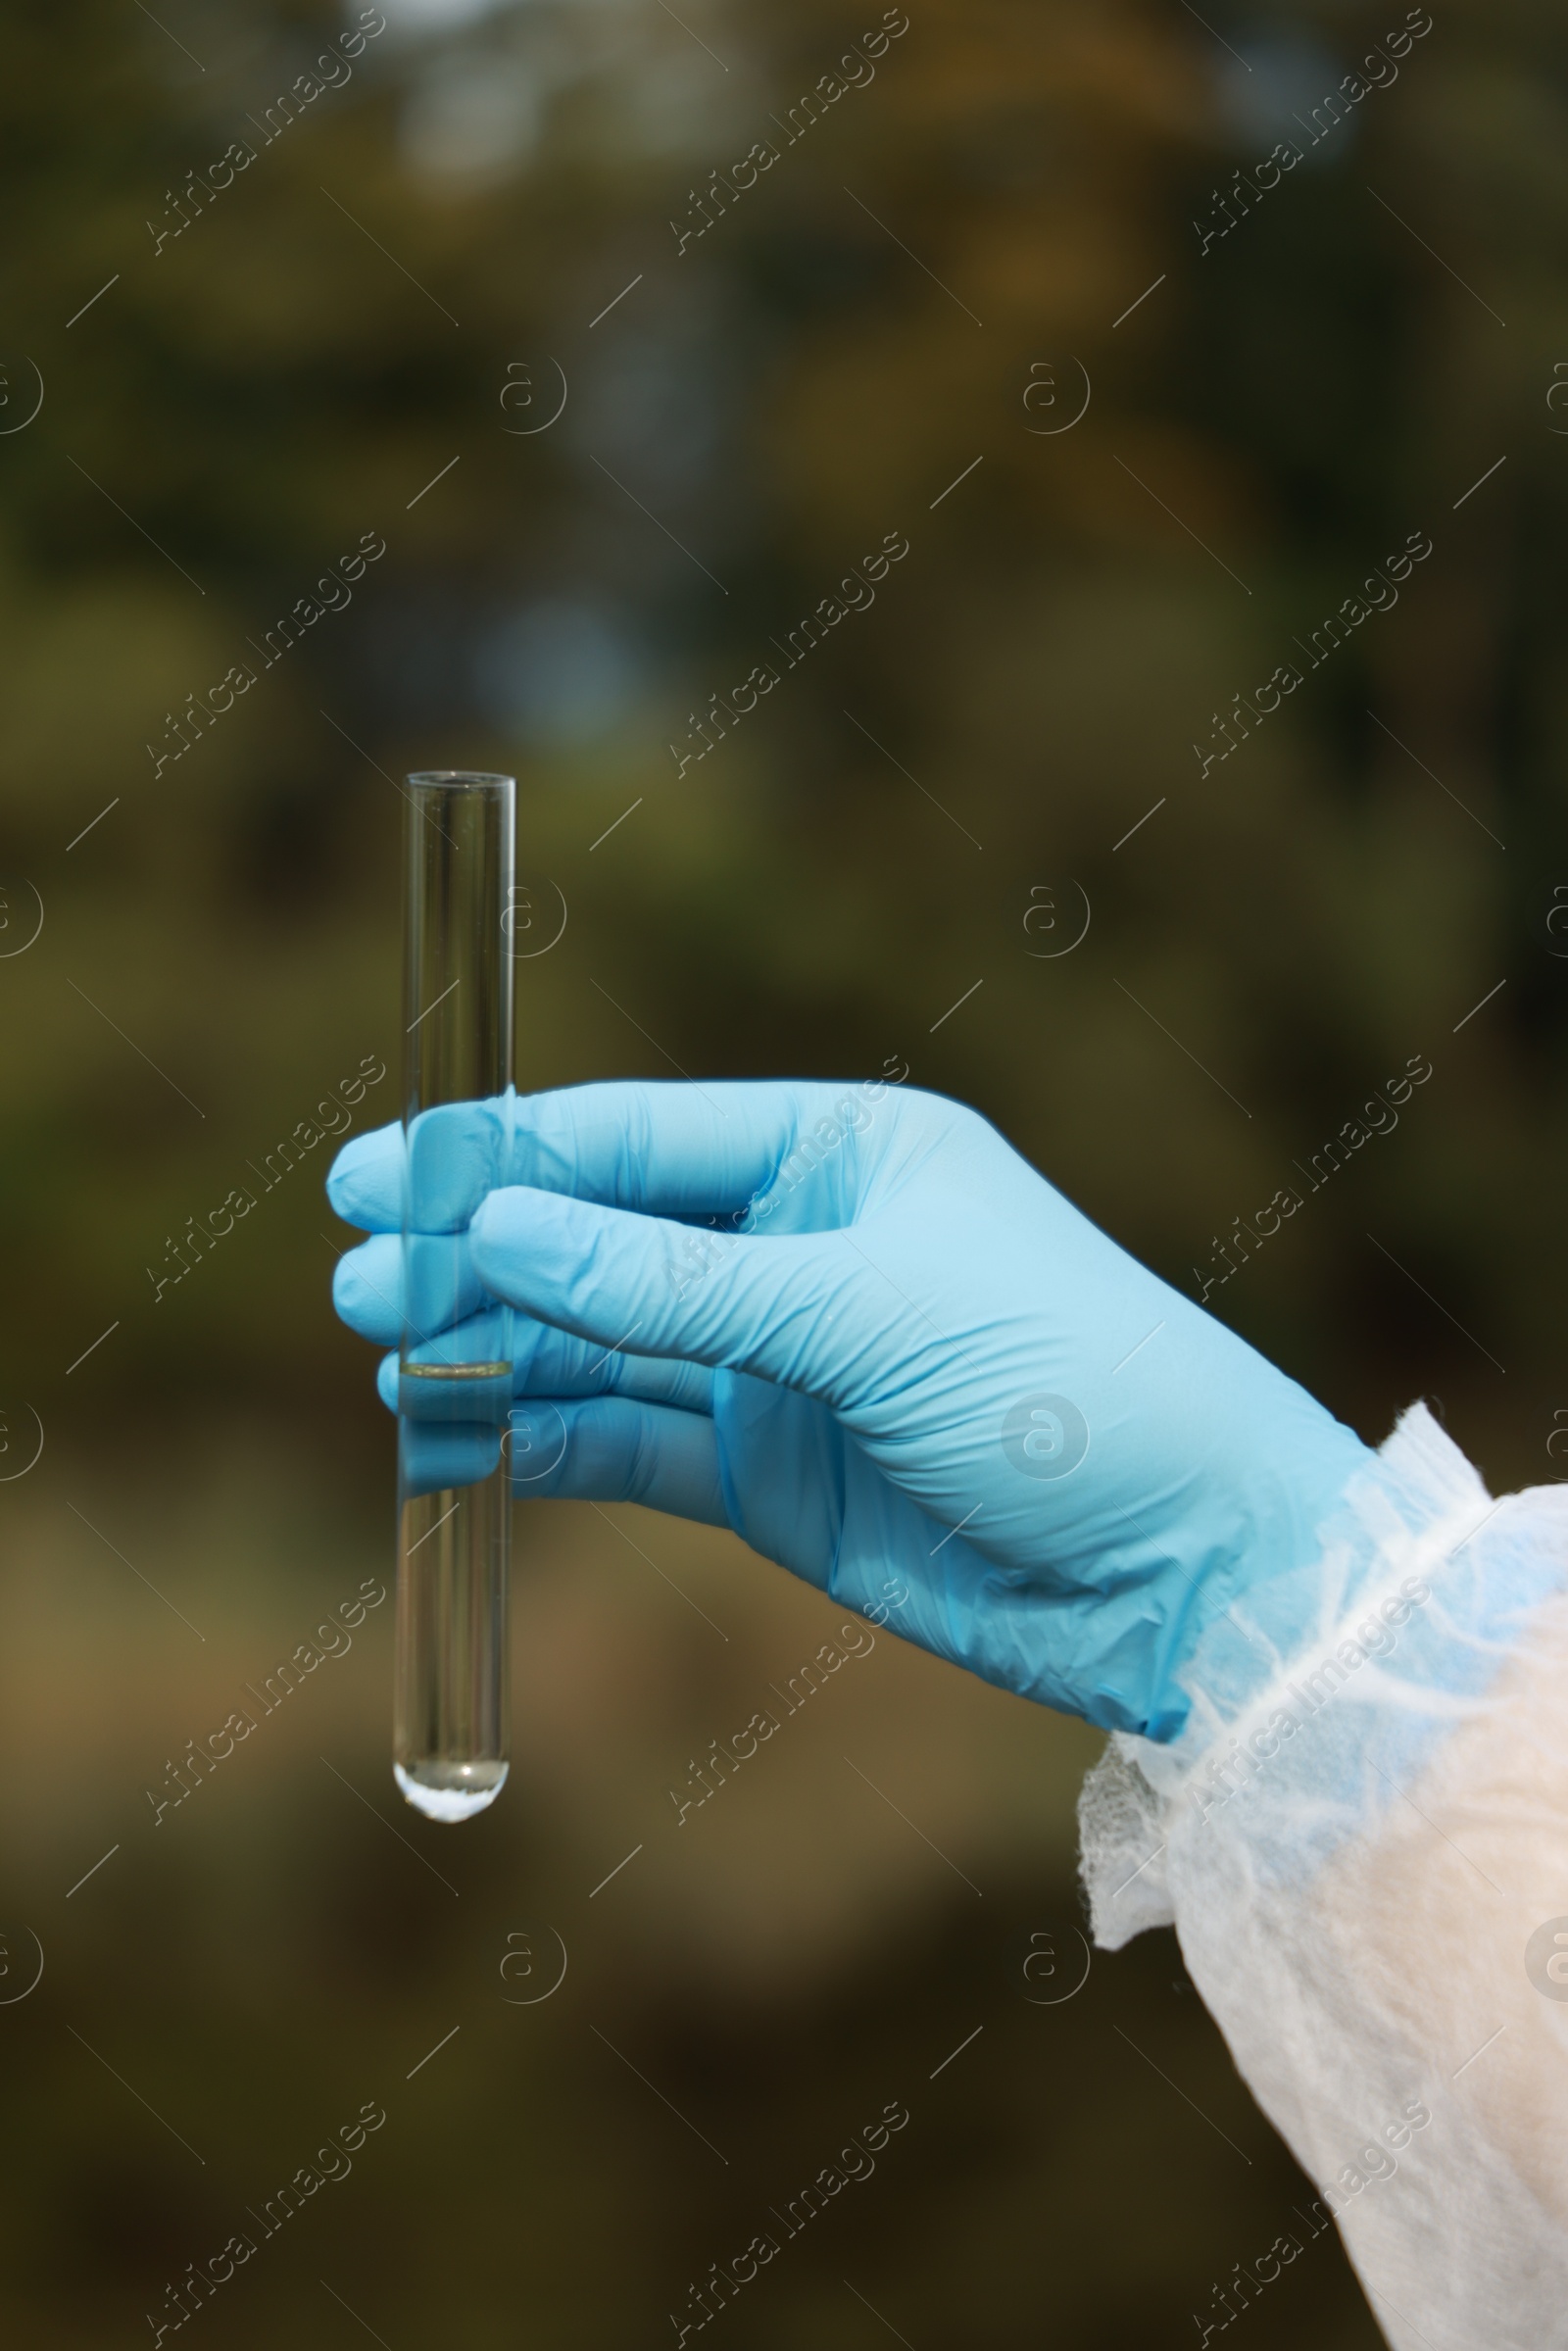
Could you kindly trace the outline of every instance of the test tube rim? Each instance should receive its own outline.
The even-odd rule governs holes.
[[[406,781],[413,788],[449,788],[477,789],[515,786],[515,775],[491,771],[430,770],[408,773]]]

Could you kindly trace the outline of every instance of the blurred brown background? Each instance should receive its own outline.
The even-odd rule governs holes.
[[[1196,2340],[1215,2283],[1298,2223],[1306,2187],[1241,2086],[1166,1935],[1082,1969],[1071,1810],[1096,1739],[879,1637],[717,1800],[677,1828],[667,1791],[834,1628],[830,1606],[725,1540],[626,1509],[524,1506],[515,1591],[515,1767],[503,1802],[458,1833],[397,1805],[387,1770],[391,1608],[382,1607],[182,1805],[154,1818],[172,1765],[390,1555],[393,1439],[362,1349],[331,1319],[324,1141],[175,1282],[180,1244],[367,1055],[397,1065],[397,776],[428,763],[514,768],[538,954],[520,967],[519,1079],[881,1070],[971,1099],[1115,1236],[1194,1293],[1227,1238],[1415,1054],[1434,1075],[1210,1303],[1375,1441],[1423,1393],[1498,1488],[1556,1476],[1568,1410],[1557,1347],[1568,860],[1561,811],[1568,266],[1562,226],[1565,32],[1544,6],[1449,6],[1314,144],[1314,114],[1401,11],[929,0],[807,130],[797,110],[879,13],[769,0],[394,7],[357,53],[330,10],[202,0],[23,5],[0,44],[7,217],[0,419],[5,1123],[3,2081],[0,2308],[8,2339],[56,2351],[155,2338],[187,2263],[205,2263],[368,2100],[387,2121],[186,2325],[214,2346],[672,2343],[671,2316],[891,2100],[909,2124],[713,2325],[737,2345],[1106,2346]],[[1221,719],[1416,531],[1434,552],[1230,758],[1201,768]],[[891,531],[910,553],[699,765],[695,722]],[[1318,2238],[1244,2318],[1259,2348],[1377,2339],[1333,2237]],[[386,552],[269,667],[267,634],[368,532]],[[1264,197],[1217,199],[1285,137],[1309,153]],[[731,168],[766,138],[779,160],[738,197]],[[257,681],[216,716],[212,690],[235,662]],[[357,1126],[394,1112],[396,1075],[368,1092]]]

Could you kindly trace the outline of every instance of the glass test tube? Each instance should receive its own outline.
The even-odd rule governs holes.
[[[494,1802],[508,1774],[507,1617],[511,1502],[507,1434],[512,1394],[511,1310],[487,1304],[479,1337],[432,1336],[417,1324],[448,1319],[462,1268],[464,1232],[511,1139],[514,968],[509,929],[514,848],[514,778],[439,770],[411,775],[405,822],[404,1323],[399,1371],[399,1504],[393,1775],[408,1801],[432,1820],[463,1821]],[[443,1104],[496,1102],[499,1128],[486,1125],[474,1150],[475,1124]]]

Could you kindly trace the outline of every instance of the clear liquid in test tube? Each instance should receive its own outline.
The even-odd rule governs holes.
[[[514,779],[504,775],[440,770],[409,776],[405,825],[403,1338],[400,1349],[394,1776],[407,1801],[434,1821],[464,1821],[495,1801],[509,1771],[507,1635],[511,1507],[508,1427],[513,1376],[512,1310],[475,1298],[466,1266],[466,1228],[486,1190],[504,1178],[511,1138],[514,959],[510,933],[514,849]]]

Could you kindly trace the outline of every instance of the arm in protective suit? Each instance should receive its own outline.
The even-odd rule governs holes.
[[[1098,1940],[1114,1949],[1146,1926],[1174,1922],[1187,1963],[1249,2082],[1335,2215],[1382,2327],[1399,2351],[1509,2351],[1568,2337],[1568,1506],[1558,1486],[1495,1500],[1420,1406],[1376,1452],[1231,1332],[1124,1253],[964,1106],[879,1084],[625,1084],[445,1107],[416,1122],[421,1198],[467,1246],[436,1251],[428,1293],[405,1298],[400,1226],[405,1139],[397,1126],[348,1143],[328,1179],[333,1206],[371,1237],[338,1265],[337,1307],[363,1336],[395,1347],[406,1317],[430,1360],[471,1360],[495,1299],[514,1307],[514,1470],[527,1494],[633,1501],[720,1526],[852,1608],[876,1611],[893,1575],[908,1592],[897,1629],[940,1656],[1113,1734],[1083,1793],[1084,1870]],[[431,1429],[431,1487],[492,1467],[496,1432]]]

